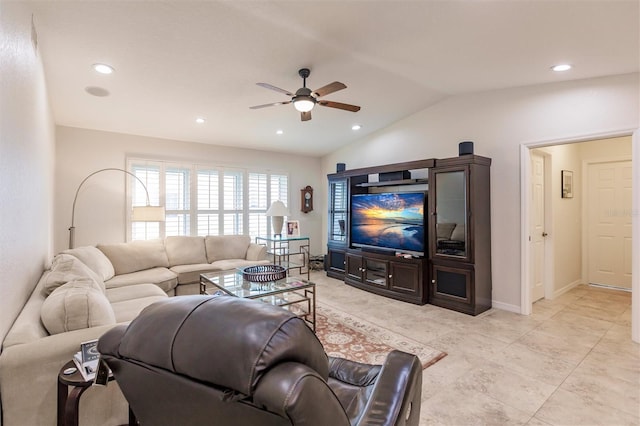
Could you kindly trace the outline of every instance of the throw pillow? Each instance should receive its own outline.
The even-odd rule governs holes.
[[[51,268],[51,273],[47,276],[43,286],[43,291],[45,295],[49,295],[57,288],[71,281],[78,280],[89,280],[94,282],[104,294],[105,288],[104,281],[93,271],[78,259],[70,254],[58,254],[53,260]]]
[[[54,290],[45,300],[41,308],[41,321],[50,334],[55,334],[116,323],[114,312],[106,296],[95,283],[87,279],[77,279],[61,286]]]
[[[87,266],[105,281],[111,279],[115,274],[113,266],[107,257],[97,247],[91,246],[85,246],[72,249],[69,249],[62,252],[64,254],[69,254],[74,256],[77,258]]]

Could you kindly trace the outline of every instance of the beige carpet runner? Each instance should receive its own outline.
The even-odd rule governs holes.
[[[431,348],[421,343],[369,322],[363,319],[332,307],[322,304],[317,305],[316,333],[322,343],[328,355],[349,359],[368,364],[382,364],[388,353],[394,349],[398,349],[418,356],[424,369],[445,357],[446,353]]]

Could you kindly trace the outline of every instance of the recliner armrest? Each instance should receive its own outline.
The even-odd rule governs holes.
[[[365,364],[343,358],[333,357],[329,356],[329,377],[333,378],[342,382],[361,387],[368,386],[374,383],[377,378],[382,366]]]
[[[330,425],[337,426],[349,424],[349,420],[340,402],[327,386],[325,380],[315,371],[306,365],[293,362],[284,362],[269,370],[257,384],[253,397],[254,404],[282,417],[291,419],[293,425]]]
[[[357,423],[359,425],[384,425],[415,426],[419,425],[422,383],[422,366],[417,356],[400,351],[394,350],[388,356],[378,375],[375,385],[367,403]]]

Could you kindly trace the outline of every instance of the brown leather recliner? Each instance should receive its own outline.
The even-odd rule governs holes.
[[[112,329],[100,338],[98,348],[113,374],[141,425],[254,425],[258,426],[289,425],[337,426],[344,425],[418,425],[421,399],[422,368],[417,357],[400,351],[390,352],[383,366],[373,366],[338,358],[327,357],[320,342],[304,321],[288,311],[262,302],[226,296],[184,296],[170,298],[147,307],[129,326],[123,325]]]

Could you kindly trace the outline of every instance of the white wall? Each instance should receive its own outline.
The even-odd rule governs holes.
[[[50,260],[52,249],[52,210],[54,129],[46,91],[42,65],[31,44],[31,14],[27,5],[19,2],[0,3],[0,244],[0,337],[1,342],[35,286],[45,266]]]
[[[458,142],[465,140],[475,141],[475,154],[492,158],[491,185],[493,300],[503,307],[520,310],[520,144],[578,139],[597,134],[629,132],[639,127],[639,73],[577,81],[525,87],[450,97],[437,104],[323,158],[323,173],[333,173],[337,162],[347,163],[347,169],[429,158],[441,158],[457,156]]]
[[[97,170],[109,167],[126,168],[126,157],[158,158],[178,161],[199,162],[246,168],[254,167],[289,172],[290,180],[289,209],[292,214],[291,219],[300,220],[301,233],[311,238],[311,255],[323,253],[321,222],[324,211],[316,207],[312,212],[305,214],[300,211],[300,190],[309,185],[314,188],[314,201],[324,198],[322,186],[326,178],[320,173],[320,159],[277,153],[154,138],[59,126],[56,130],[56,166],[54,247],[56,252],[67,248],[73,198],[80,182],[88,175]],[[116,172],[105,172],[94,176],[84,184],[76,205],[75,223],[76,229],[75,246],[125,241],[125,174]]]

